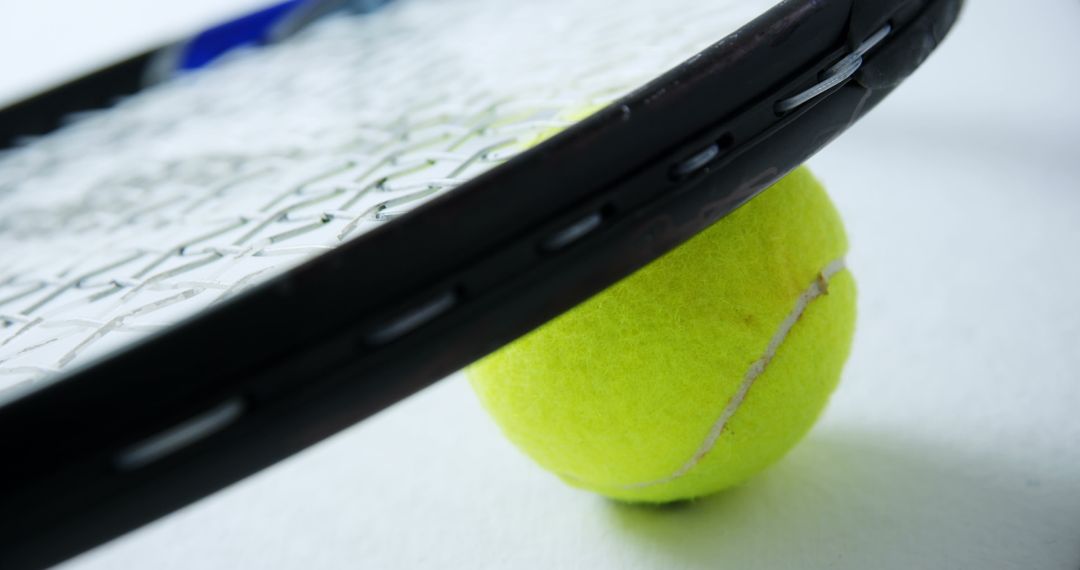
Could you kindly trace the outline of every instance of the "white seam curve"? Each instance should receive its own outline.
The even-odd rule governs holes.
[[[623,486],[627,490],[644,488],[673,481],[685,475],[697,465],[713,447],[723,432],[728,421],[738,410],[758,377],[762,375],[796,323],[801,317],[811,302],[821,296],[828,293],[828,281],[836,274],[846,268],[843,257],[830,263],[819,272],[818,276],[798,298],[795,305],[774,334],[761,357],[752,364],[746,372],[737,391],[732,397],[718,419],[713,425],[704,441],[691,458],[672,474],[660,479]]]

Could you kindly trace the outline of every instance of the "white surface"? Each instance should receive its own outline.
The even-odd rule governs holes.
[[[181,2],[168,2],[137,0],[47,0],[13,1],[0,5],[0,105],[5,105],[122,59],[185,37],[195,31],[273,2],[266,0],[185,0]]]
[[[813,161],[846,218],[854,246],[850,261],[860,285],[860,320],[854,352],[834,401],[815,431],[782,462],[742,488],[682,508],[652,509],[617,505],[566,487],[534,466],[501,438],[458,376],[333,439],[192,507],[76,560],[71,568],[340,568],[435,567],[500,568],[1076,568],[1080,563],[1080,393],[1080,300],[1074,291],[1080,276],[1074,253],[1080,248],[1080,114],[1076,107],[1079,4],[1066,0],[972,1],[957,31],[923,70],[864,122]]]

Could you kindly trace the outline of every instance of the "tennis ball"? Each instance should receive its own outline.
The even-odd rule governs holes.
[[[707,495],[739,483],[776,461],[809,430],[837,383],[851,343],[855,316],[855,284],[843,261],[847,246],[841,220],[823,189],[806,169],[798,169],[739,209],[665,255],[573,309],[466,369],[479,399],[512,442],[539,463],[571,485],[630,502],[667,502]]]

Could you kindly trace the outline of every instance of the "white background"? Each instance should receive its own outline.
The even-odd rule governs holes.
[[[737,490],[676,509],[622,506],[567,487],[531,464],[498,434],[459,375],[326,442],[223,492],[74,561],[72,568],[353,568],[358,567],[585,568],[1080,568],[1080,268],[1076,253],[1080,248],[1080,4],[1073,0],[971,0],[958,28],[936,55],[878,110],[812,161],[845,216],[854,248],[849,260],[860,286],[860,322],[852,357],[829,410],[809,437],[778,465]],[[158,2],[40,0],[14,7],[16,17],[0,17],[0,102],[8,101],[84,69],[258,4],[256,0]]]

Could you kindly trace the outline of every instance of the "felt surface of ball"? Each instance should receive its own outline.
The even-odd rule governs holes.
[[[809,430],[836,386],[854,334],[855,284],[843,261],[848,244],[839,216],[820,184],[802,167],[731,214],[672,251],[580,305],[471,366],[467,372],[475,392],[509,439],[541,465],[572,485],[626,501],[665,502],[704,496],[742,482],[777,460]]]

